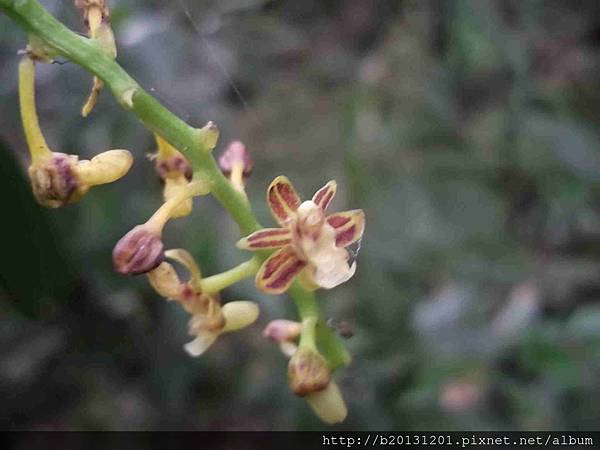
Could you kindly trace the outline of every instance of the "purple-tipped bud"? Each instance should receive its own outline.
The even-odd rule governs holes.
[[[131,230],[118,241],[113,250],[113,265],[115,270],[124,275],[135,275],[145,273],[159,266],[163,261],[164,257],[163,244],[160,235],[146,225],[138,225]]]
[[[226,176],[230,175],[235,165],[239,163],[243,164],[243,177],[248,178],[252,172],[253,166],[253,161],[249,152],[244,144],[240,141],[232,141],[226,149],[219,159],[219,166],[221,170]]]
[[[326,361],[320,354],[311,350],[300,348],[291,358],[288,365],[288,378],[289,384],[293,392],[299,396],[303,396],[323,390],[328,386],[331,380],[331,373]]]
[[[300,335],[302,330],[302,324],[298,322],[282,319],[278,319],[270,322],[264,330],[263,332],[263,336],[272,340],[278,343],[290,341],[297,339]]]
[[[30,166],[29,171],[33,192],[38,202],[45,207],[56,208],[63,206],[69,202],[77,200],[80,196],[78,192],[79,182],[73,167],[77,164],[77,157],[61,153],[53,153],[51,157],[35,163]]]

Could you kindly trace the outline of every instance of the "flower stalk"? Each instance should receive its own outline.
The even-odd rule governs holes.
[[[204,278],[200,283],[202,292],[209,294],[214,294],[237,282],[254,275],[260,266],[261,262],[260,257],[255,257],[224,272]]]
[[[50,157],[51,152],[42,133],[39,123],[36,107],[35,96],[35,63],[28,55],[21,59],[19,66],[19,90],[20,108],[24,132],[30,153],[33,162],[39,161],[39,158]]]

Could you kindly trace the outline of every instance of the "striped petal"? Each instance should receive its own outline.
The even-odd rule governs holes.
[[[291,231],[285,228],[266,228],[253,233],[246,237],[239,240],[236,244],[238,248],[246,250],[258,250],[280,248],[288,245],[291,241]]]
[[[323,211],[326,211],[333,198],[335,195],[337,187],[337,184],[335,180],[331,180],[324,186],[316,192],[312,199],[314,203],[321,207]]]
[[[280,225],[285,225],[294,214],[301,202],[300,199],[289,180],[284,176],[278,176],[270,185],[267,191],[267,201],[274,216]]]
[[[334,228],[336,239],[336,247],[345,247],[355,242],[361,238],[363,234],[365,225],[365,219],[363,210],[358,209],[334,214],[327,217],[327,223]]]
[[[256,285],[263,292],[271,294],[279,294],[284,292],[288,289],[296,275],[307,265],[299,259],[291,246],[286,246],[273,254],[263,263],[256,276]]]

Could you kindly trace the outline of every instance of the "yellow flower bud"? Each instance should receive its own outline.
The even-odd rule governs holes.
[[[92,186],[109,183],[113,182],[123,177],[129,170],[133,163],[133,157],[129,151],[120,149],[116,149],[107,151],[93,157],[90,161],[84,160],[78,162],[74,168],[78,178],[83,184]]]
[[[235,331],[246,327],[255,322],[259,315],[259,308],[256,303],[248,301],[233,301],[222,306],[222,312],[225,318],[225,326],[223,331],[226,332]]]

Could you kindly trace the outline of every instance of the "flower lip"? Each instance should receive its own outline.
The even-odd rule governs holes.
[[[116,271],[124,275],[135,275],[145,273],[159,266],[164,260],[163,244],[160,235],[151,229],[146,225],[137,225],[118,241],[113,250],[113,266]]]

